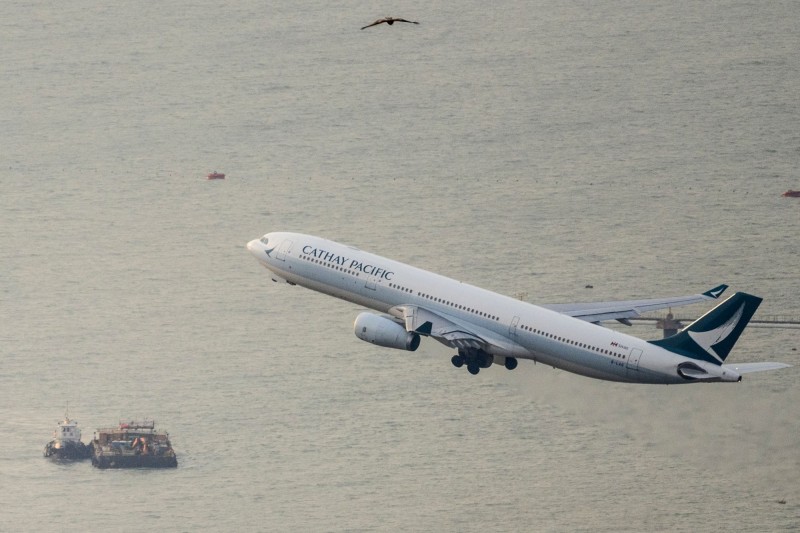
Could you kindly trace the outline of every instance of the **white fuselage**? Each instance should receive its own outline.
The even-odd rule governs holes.
[[[719,366],[689,359],[635,337],[421,269],[322,238],[297,233],[273,232],[248,243],[247,247],[272,274],[275,281],[285,281],[385,313],[391,313],[398,306],[417,306],[470,325],[472,329],[501,340],[492,352],[492,356],[528,359],[585,376],[611,381],[666,384],[689,383],[677,371],[678,364],[690,361],[726,381],[737,381],[739,376],[729,371],[723,373]]]

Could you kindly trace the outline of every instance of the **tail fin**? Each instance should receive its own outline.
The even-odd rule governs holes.
[[[737,292],[675,335],[664,339],[649,341],[653,344],[687,357],[721,365],[726,358],[763,299],[745,293]]]

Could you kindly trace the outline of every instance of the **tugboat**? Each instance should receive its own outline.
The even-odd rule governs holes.
[[[92,455],[92,447],[81,442],[81,431],[77,425],[77,421],[69,419],[68,413],[65,413],[64,420],[58,423],[57,427],[53,433],[53,440],[46,444],[43,453],[45,457],[51,458],[57,460],[77,460],[88,459]]]
[[[91,445],[93,449],[92,458],[92,465],[102,469],[111,468],[172,468],[177,467],[177,458],[170,442],[168,433],[156,430],[153,420],[120,422],[117,428],[98,429],[94,439]]]

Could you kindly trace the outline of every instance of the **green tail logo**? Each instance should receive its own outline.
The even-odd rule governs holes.
[[[736,293],[672,337],[653,341],[651,343],[684,356],[720,365],[723,363],[763,299],[744,293]]]

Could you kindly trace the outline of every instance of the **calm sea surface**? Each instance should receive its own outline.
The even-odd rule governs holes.
[[[351,334],[358,307],[296,287],[273,284],[243,246],[266,231],[289,230],[322,235],[536,303],[651,297],[698,292],[723,282],[766,299],[756,317],[799,316],[800,201],[779,195],[800,185],[800,3],[793,1],[627,2],[375,2],[193,1],[100,3],[7,0],[0,5],[0,223],[0,531],[771,531],[800,529],[799,330],[749,327],[731,356],[734,361],[783,360],[795,368],[747,376],[741,383],[666,387],[602,383],[523,361],[514,373],[495,367],[473,377],[449,364],[450,350],[429,340],[414,354],[376,348]],[[180,467],[171,471],[100,471],[85,463],[58,466],[40,453],[67,404],[89,440],[95,428],[133,417],[151,417],[172,436]],[[421,22],[358,29],[386,14]],[[657,339],[659,330],[637,324],[630,333]],[[223,182],[203,179],[213,169],[229,175]]]

